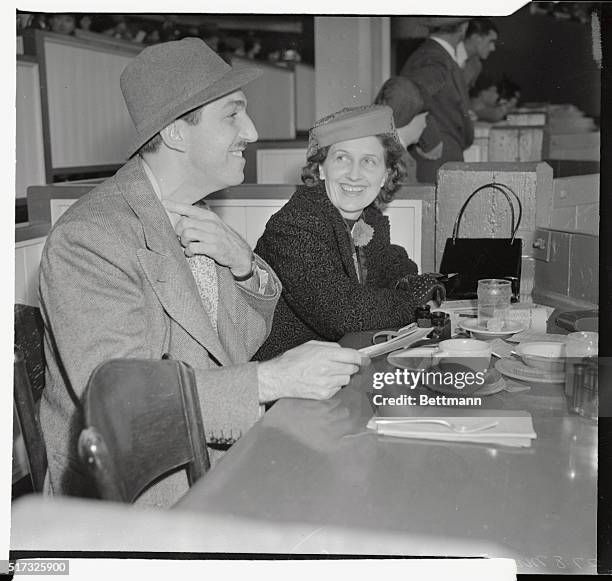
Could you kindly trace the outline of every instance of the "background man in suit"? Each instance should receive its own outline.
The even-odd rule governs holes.
[[[463,161],[463,151],[472,144],[474,135],[473,124],[469,114],[469,98],[467,86],[457,60],[456,50],[457,46],[464,36],[468,23],[468,19],[441,17],[429,19],[430,36],[411,54],[402,68],[400,74],[409,78],[426,94],[429,107],[429,114],[422,140],[428,143],[441,143],[430,152],[416,150],[414,154],[417,164],[417,178],[419,182],[436,182],[437,171],[442,164],[448,161]]]
[[[128,65],[120,77],[123,95],[136,128],[136,138],[130,150],[131,158],[117,173],[74,204],[57,223],[48,238],[41,261],[40,298],[45,325],[46,385],[40,412],[49,461],[45,490],[49,493],[91,495],[91,485],[78,459],[77,442],[82,425],[80,401],[92,370],[105,359],[123,357],[158,359],[165,354],[190,364],[195,371],[208,443],[228,447],[260,417],[264,404],[286,396],[320,399],[330,398],[359,369],[360,353],[333,343],[309,342],[264,363],[249,362],[268,334],[282,285],[270,267],[250,249],[245,241],[208,209],[192,205],[214,191],[243,182],[245,144],[257,140],[257,132],[246,111],[246,98],[240,88],[261,74],[258,69],[232,69],[200,39],[191,38],[148,47]],[[186,477],[179,472],[152,488],[142,502],[169,505],[186,487]]]
[[[457,45],[457,55],[459,63],[464,72],[464,76],[469,89],[473,86],[481,73],[483,68],[482,62],[487,59],[492,52],[496,50],[496,43],[498,39],[498,29],[490,18],[473,18],[469,22],[465,35],[465,39]]]

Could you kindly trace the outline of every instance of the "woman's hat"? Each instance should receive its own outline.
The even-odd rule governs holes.
[[[224,61],[200,38],[186,38],[182,40],[157,44],[144,49],[122,72],[120,83],[126,105],[135,126],[137,135],[127,154],[131,156],[160,131],[182,115],[235,91],[261,75],[262,71],[257,68],[233,68]]]
[[[307,159],[315,155],[319,149],[342,141],[383,134],[389,135],[401,146],[393,120],[393,110],[385,105],[370,105],[358,107],[346,108],[320,119],[310,130]]]
[[[416,84],[408,78],[403,76],[396,76],[390,78],[384,83],[375,99],[375,103],[388,105],[392,108],[395,125],[397,127],[402,127],[408,124],[417,115],[428,110],[425,99],[425,96]]]

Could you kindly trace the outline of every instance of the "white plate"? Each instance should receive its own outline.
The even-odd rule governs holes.
[[[471,318],[460,322],[458,326],[471,333],[470,334],[477,339],[491,339],[508,337],[524,330],[525,326],[516,321],[507,321],[503,330],[490,330],[478,326],[478,322],[477,318]]]
[[[565,373],[550,373],[538,368],[530,367],[526,365],[514,358],[504,358],[499,360],[495,364],[495,368],[503,374],[511,378],[528,382],[545,383],[565,383]]]

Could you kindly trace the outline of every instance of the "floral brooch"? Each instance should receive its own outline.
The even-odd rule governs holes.
[[[363,219],[359,219],[353,227],[351,232],[353,240],[354,246],[365,246],[371,241],[373,237],[374,231],[373,227],[366,223]]]

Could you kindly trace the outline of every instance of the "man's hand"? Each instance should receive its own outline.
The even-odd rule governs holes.
[[[401,127],[397,128],[396,127],[396,131],[400,141],[404,148],[408,147],[412,142],[412,128],[407,124]]]
[[[349,382],[350,376],[358,371],[361,361],[360,353],[356,350],[341,347],[336,343],[311,341],[289,350],[272,360],[258,364],[259,398],[262,403],[276,400],[281,397],[292,397],[322,400],[332,397],[338,390]]]
[[[175,223],[175,230],[185,251],[185,255],[189,257],[199,254],[205,255],[213,259],[221,265],[228,267],[234,276],[241,277],[248,275],[252,270],[253,253],[246,241],[241,238],[239,234],[227,225],[212,211],[199,207],[170,200],[163,200],[164,207],[170,212],[175,213],[183,217]]]

